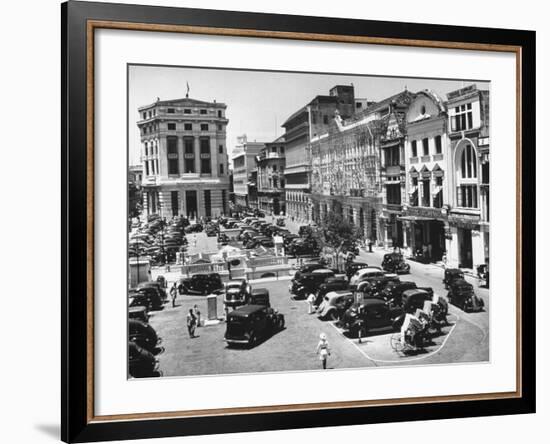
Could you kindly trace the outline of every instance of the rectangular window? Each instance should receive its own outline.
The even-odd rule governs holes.
[[[211,174],[211,167],[210,144],[210,138],[200,138],[200,154],[201,170],[201,174]]]
[[[328,121],[328,117],[329,116],[325,115],[323,117],[323,122],[326,126],[328,124],[329,120]]]
[[[459,107],[455,107],[455,115],[451,119],[451,127],[452,131],[461,131],[470,129],[473,127],[473,123],[472,104],[468,103],[467,105],[462,105]]]
[[[218,150],[219,154],[223,154],[223,145],[219,145]]]
[[[172,216],[176,216],[179,214],[178,210],[179,208],[178,191],[171,191],[171,202],[172,212]]]
[[[223,164],[219,164],[219,174],[222,175],[224,174],[224,166]]]
[[[167,137],[167,149],[168,171],[168,175],[175,175],[179,174],[179,160],[177,142],[177,137]]]
[[[422,206],[425,207],[430,207],[430,180],[428,179],[424,179],[426,180],[422,180]]]
[[[211,217],[212,213],[211,212],[211,191],[209,190],[204,190],[204,198],[205,212],[205,216],[207,217]]]
[[[167,110],[167,114],[168,113],[172,114],[175,113],[175,109],[173,108],[168,108]]]
[[[191,109],[184,109],[184,114],[191,114]]]
[[[458,203],[459,207],[468,208],[478,208],[477,185],[460,185],[457,191]]]
[[[195,165],[194,144],[194,138],[184,138],[184,167],[185,173],[195,173]]]
[[[481,164],[481,183],[485,185],[485,184],[488,185],[489,183],[489,162],[485,162]]]
[[[428,138],[424,138],[422,141],[423,149],[423,155],[425,156],[429,155],[429,140]]]
[[[222,131],[223,128],[221,127],[223,126],[218,124],[217,127],[218,131]]]
[[[192,131],[192,124],[190,123],[185,123],[184,126],[184,130],[187,131]]]
[[[393,146],[395,147],[387,148],[385,151],[385,166],[398,166],[400,163],[400,157],[399,146]]]
[[[209,127],[208,129],[208,124],[201,124],[200,127],[201,131],[208,131]]]
[[[174,123],[169,123],[167,124],[168,130],[176,130],[176,124]]]
[[[414,139],[411,143],[411,157],[417,157],[417,141],[415,140]]]
[[[389,184],[391,185],[386,185],[387,203],[397,205],[401,204],[401,188],[400,184]]]
[[[217,111],[217,115],[220,119],[222,116],[222,111],[220,110]]]
[[[145,175],[148,176],[149,176],[149,162],[147,161],[145,161]]]
[[[441,154],[442,152],[442,145],[441,136],[439,135],[435,137],[435,148],[436,154]]]
[[[200,112],[201,115],[203,115],[207,114],[207,110],[205,109],[201,109]]]

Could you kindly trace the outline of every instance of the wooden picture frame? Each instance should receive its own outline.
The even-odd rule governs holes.
[[[528,413],[535,412],[535,173],[535,32],[527,31],[280,15],[70,1],[62,5],[62,328],[62,439],[66,442],[80,442],[298,428]],[[518,276],[516,289],[517,313],[516,373],[518,389],[513,392],[420,398],[404,398],[379,401],[357,401],[155,413],[142,412],[131,415],[95,416],[94,411],[94,93],[94,31],[105,28],[146,32],[150,31],[303,40],[406,46],[424,48],[459,49],[514,53],[516,57],[516,112],[517,208],[516,265]],[[524,110],[529,110],[529,118],[524,118]]]

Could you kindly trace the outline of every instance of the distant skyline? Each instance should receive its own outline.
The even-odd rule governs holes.
[[[312,100],[316,95],[328,95],[331,88],[337,84],[354,85],[356,98],[362,98],[371,101],[379,101],[406,89],[412,92],[429,89],[438,94],[444,101],[448,92],[475,83],[481,89],[489,89],[490,82],[463,80],[446,80],[348,75],[236,70],[208,68],[196,68],[131,65],[129,69],[128,110],[129,159],[130,165],[140,164],[140,135],[136,123],[139,119],[138,108],[155,102],[158,96],[161,100],[177,99],[185,97],[188,83],[190,88],[189,97],[194,99],[211,102],[215,100],[227,104],[226,116],[229,120],[227,128],[227,144],[229,159],[236,142],[237,136],[246,134],[249,141],[270,142],[283,134],[284,130],[281,126],[289,116]]]

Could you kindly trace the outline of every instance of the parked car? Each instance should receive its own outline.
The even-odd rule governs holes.
[[[364,262],[353,261],[348,263],[347,262],[345,269],[348,280],[359,270],[362,269],[367,268],[370,266],[368,264]]]
[[[269,291],[265,288],[257,288],[252,290],[249,299],[249,303],[252,305],[261,305],[265,306],[270,307],[270,298]]]
[[[246,279],[236,279],[228,282],[225,284],[224,305],[229,309],[234,309],[240,306],[248,303],[251,292],[251,287]]]
[[[399,306],[394,306],[387,303],[384,300],[375,298],[365,298],[362,302],[353,304],[343,315],[339,324],[344,330],[349,332],[353,336],[359,335],[364,336],[373,331],[392,329],[396,331],[401,327],[403,320],[403,308]]]
[[[203,231],[203,227],[201,224],[195,223],[197,224],[191,224],[185,228],[185,233],[199,233]]]
[[[445,286],[445,289],[448,289],[450,285],[454,280],[459,279],[464,279],[464,273],[462,270],[455,268],[448,268],[450,269],[445,269],[444,274],[443,282]]]
[[[152,281],[142,282],[137,285],[137,289],[146,288],[152,288],[156,289],[162,301],[165,302],[167,299],[167,294],[162,282],[163,281]]]
[[[130,376],[135,378],[155,376],[158,366],[158,361],[153,354],[136,344],[135,342],[129,341],[128,344],[128,371]]]
[[[379,297],[378,295],[385,287],[391,283],[396,284],[400,282],[400,277],[396,274],[390,273],[386,273],[381,276],[377,275],[367,275],[363,277],[361,281],[359,281],[356,287],[358,291],[365,291],[363,288],[364,285],[368,285],[369,292],[375,297]]]
[[[227,325],[224,338],[229,346],[236,344],[245,344],[251,347],[257,344],[262,338],[266,338],[283,329],[285,324],[284,316],[268,306],[262,305],[244,305],[229,313],[227,317]]]
[[[473,289],[473,285],[472,285],[463,279],[456,279],[451,282],[447,297],[449,302],[465,311],[481,311],[484,307],[484,301],[476,295]]]
[[[306,239],[298,238],[300,239],[295,239],[287,246],[286,251],[289,256],[296,256],[294,257],[303,256],[315,256],[320,253],[320,249],[318,245],[314,240]]]
[[[129,313],[128,315],[129,319],[134,319],[139,320],[143,322],[148,323],[149,319],[149,315],[146,307],[144,306],[132,306],[130,307],[129,308]]]
[[[407,281],[395,282],[391,281],[393,282],[388,282],[384,288],[379,291],[379,297],[389,302],[391,302],[395,305],[402,305],[402,296],[404,291],[418,288],[416,283],[412,281]],[[421,288],[426,290],[427,288]]]
[[[309,293],[316,293],[321,284],[325,282],[327,278],[331,278],[335,276],[335,272],[332,270],[323,268],[313,270],[309,273],[302,273],[296,278],[291,280],[291,283],[288,290],[293,294],[295,299],[305,299]]]
[[[359,282],[364,281],[370,278],[376,277],[380,277],[385,275],[384,271],[377,267],[370,267],[364,268],[358,270],[354,273],[350,279],[350,287],[355,288]]]
[[[421,289],[415,288],[417,289],[410,289],[403,292],[402,295],[401,305],[405,312],[410,312],[414,313],[418,309],[422,309],[424,306],[424,302],[432,299],[433,295],[433,289],[431,292]]]
[[[320,318],[325,319],[339,320],[343,314],[355,301],[354,293],[348,290],[340,290],[329,292],[324,296],[323,300],[318,309],[318,314]]]
[[[388,253],[384,255],[383,260],[381,265],[384,270],[390,273],[402,274],[406,274],[410,272],[410,265],[406,263],[402,254],[400,253]]]
[[[206,295],[210,294],[216,291],[223,290],[223,284],[220,275],[217,273],[201,273],[193,275],[190,277],[184,277],[180,278],[177,284],[179,294]]]
[[[344,279],[338,278],[327,278],[324,283],[321,283],[316,293],[316,298],[314,303],[317,307],[322,303],[326,294],[330,292],[345,290],[349,288],[348,282]]]
[[[161,310],[163,307],[163,302],[164,302],[156,288],[150,287],[144,287],[142,288],[138,288],[130,289],[129,294],[130,299],[129,304],[130,307],[138,306],[142,306],[146,307],[148,311],[157,310]]]
[[[128,334],[129,340],[135,343],[141,347],[152,353],[156,353],[156,347],[161,341],[153,327],[152,328],[149,324],[139,320],[133,319],[129,319],[128,324]]]

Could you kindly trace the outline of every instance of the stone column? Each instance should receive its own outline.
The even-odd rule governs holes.
[[[195,164],[195,171],[200,174],[201,170],[200,169],[200,139],[197,135],[194,138],[194,144]]]

